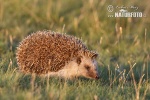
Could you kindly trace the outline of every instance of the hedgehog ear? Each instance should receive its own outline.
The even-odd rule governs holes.
[[[90,58],[95,59],[99,56],[98,55],[97,53],[93,53],[92,57]]]
[[[77,57],[77,63],[79,66],[81,62],[81,58],[83,57]]]

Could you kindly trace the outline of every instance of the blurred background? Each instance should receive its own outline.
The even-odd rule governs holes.
[[[97,59],[102,77],[103,80],[107,79],[110,80],[110,77],[107,75],[110,75],[109,71],[112,70],[112,76],[114,75],[113,71],[117,73],[124,71],[128,74],[131,66],[135,64],[134,71],[135,77],[138,81],[140,79],[141,75],[145,74],[144,78],[147,79],[150,74],[150,57],[150,11],[149,0],[114,0],[53,0],[0,0],[0,66],[4,72],[7,71],[8,66],[12,65],[12,69],[17,67],[15,56],[16,48],[20,41],[30,34],[37,31],[42,30],[50,30],[64,33],[72,35],[81,38],[91,51],[92,50],[99,52],[99,58]],[[119,10],[114,7],[118,6],[123,6],[127,7],[132,6],[138,7],[137,11],[144,13],[145,17],[134,18],[129,17],[125,18],[119,17],[107,17],[110,13],[107,9],[109,5],[112,5],[114,8],[114,12]],[[127,11],[135,11],[130,9]],[[128,77],[130,81],[130,77]]]

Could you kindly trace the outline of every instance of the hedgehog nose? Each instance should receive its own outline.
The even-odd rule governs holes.
[[[95,79],[99,79],[99,77],[100,76],[96,75]]]

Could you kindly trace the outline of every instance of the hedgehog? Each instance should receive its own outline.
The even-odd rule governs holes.
[[[44,75],[45,76],[59,77],[63,79],[72,79],[76,77],[83,77],[91,79],[99,79],[98,67],[96,59],[98,55],[99,54],[94,51],[88,50],[88,49],[84,43],[78,38],[77,37],[57,32],[47,31],[40,31],[33,33],[22,40],[17,48],[16,55],[17,62],[20,71],[26,74]]]

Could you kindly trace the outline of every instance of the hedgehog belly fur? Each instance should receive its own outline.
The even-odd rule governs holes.
[[[71,61],[66,65],[65,65],[63,69],[62,69],[57,72],[50,72],[49,71],[48,76],[52,77],[50,76],[56,76],[61,78],[70,79],[74,78],[75,77],[80,76],[79,66],[77,65],[76,61]]]

